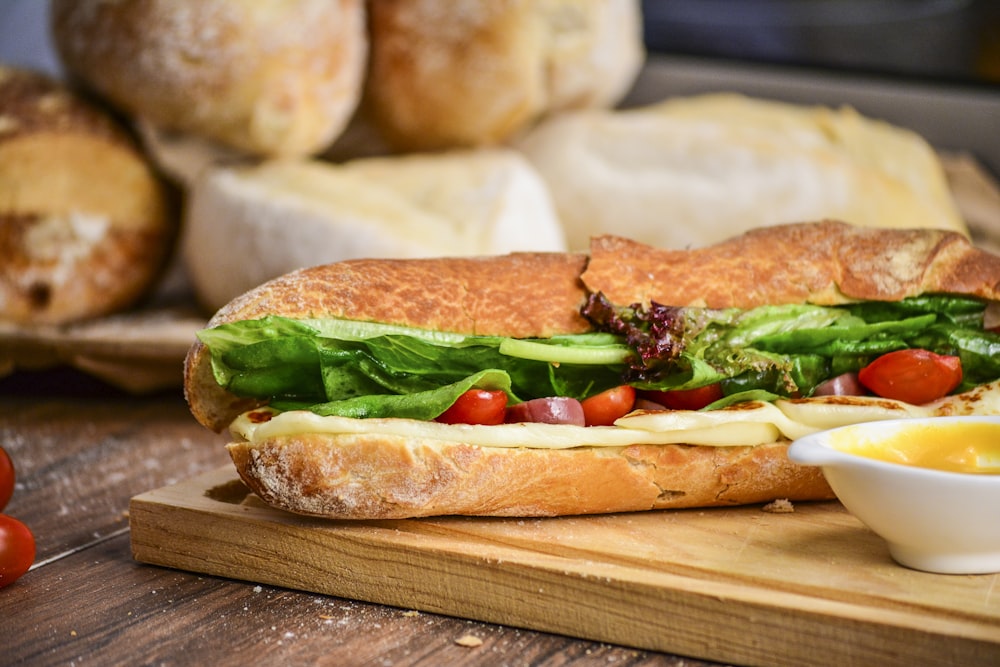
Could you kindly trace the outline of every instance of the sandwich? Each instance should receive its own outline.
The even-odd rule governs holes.
[[[589,253],[515,253],[501,256],[398,260],[354,260],[299,270],[269,281],[226,304],[210,321],[185,359],[185,394],[193,416],[208,428],[233,434],[228,450],[242,480],[266,503],[292,512],[341,519],[384,519],[440,515],[553,516],[828,499],[833,495],[818,469],[789,462],[785,449],[798,436],[847,423],[922,415],[1000,413],[1000,335],[995,330],[1000,289],[1000,258],[976,248],[962,235],[951,231],[859,228],[835,220],[759,228],[713,246],[688,250],[661,249],[612,235],[594,238]]]

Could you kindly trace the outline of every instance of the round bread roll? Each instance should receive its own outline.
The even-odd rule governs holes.
[[[0,258],[0,319],[20,324],[61,324],[116,312],[136,302],[156,281],[172,248],[176,226],[165,189],[126,129],[108,114],[75,95],[62,84],[38,73],[0,67]]]
[[[459,0],[444,3],[434,0],[381,0],[370,5],[371,59],[365,108],[390,144],[405,151],[497,144],[546,114],[569,109],[611,106],[619,101],[631,86],[644,59],[640,2],[636,0]]]
[[[864,227],[937,228],[969,233],[950,193],[941,162],[929,144],[914,132],[863,116],[849,108],[808,107],[730,94],[673,98],[638,109],[573,111],[544,121],[515,143],[544,177],[564,225],[571,249],[587,249],[590,236],[613,233],[658,246],[679,248],[707,246],[756,227],[827,218],[839,219]]]
[[[364,0],[121,0],[54,0],[52,4],[52,33],[64,67],[125,112],[169,129],[194,133],[253,154],[277,156],[307,155],[322,151],[344,128],[360,98],[367,52]]]
[[[565,251],[564,233],[545,186],[531,165],[516,151],[498,148],[358,159],[338,165],[317,160],[269,161],[258,165],[209,168],[193,181],[184,222],[183,256],[200,302],[210,313],[260,283],[298,268],[362,257],[414,258],[418,257],[499,254],[522,250]]]

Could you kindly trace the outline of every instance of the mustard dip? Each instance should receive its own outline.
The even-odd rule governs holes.
[[[835,434],[829,443],[835,448],[844,452],[888,462],[952,472],[1000,474],[1000,424],[990,423],[944,423],[904,426],[874,438],[860,438],[850,429]]]

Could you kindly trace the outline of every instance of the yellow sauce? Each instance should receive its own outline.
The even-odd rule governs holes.
[[[889,462],[952,472],[1000,474],[1000,424],[982,423],[945,423],[940,424],[904,426],[897,431],[874,439],[859,438],[849,430],[837,434],[831,441],[832,446],[841,451]]]

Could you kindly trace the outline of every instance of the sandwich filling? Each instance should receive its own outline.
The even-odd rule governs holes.
[[[1000,412],[996,381],[1000,376],[1000,335],[984,327],[985,301],[964,296],[930,295],[890,302],[868,301],[835,306],[798,304],[739,309],[613,305],[599,293],[591,295],[582,311],[594,327],[590,333],[530,339],[448,333],[394,325],[336,319],[296,320],[275,316],[223,324],[198,334],[209,349],[216,381],[233,395],[263,400],[270,407],[241,416],[233,425],[234,432],[247,439],[293,432],[418,432],[432,438],[495,446],[557,447],[673,443],[717,445],[761,444],[847,423],[912,415]],[[698,410],[632,410],[609,426],[581,427],[547,423],[445,424],[434,422],[466,392],[479,389],[504,393],[508,406],[556,396],[582,400],[624,385],[643,395],[715,387],[718,397]],[[898,374],[907,386],[936,384],[929,400],[902,400],[865,389],[864,395],[822,396],[831,380],[864,372],[882,357],[907,349],[948,358],[947,385],[938,378],[922,377],[903,362],[882,369],[879,374]]]

